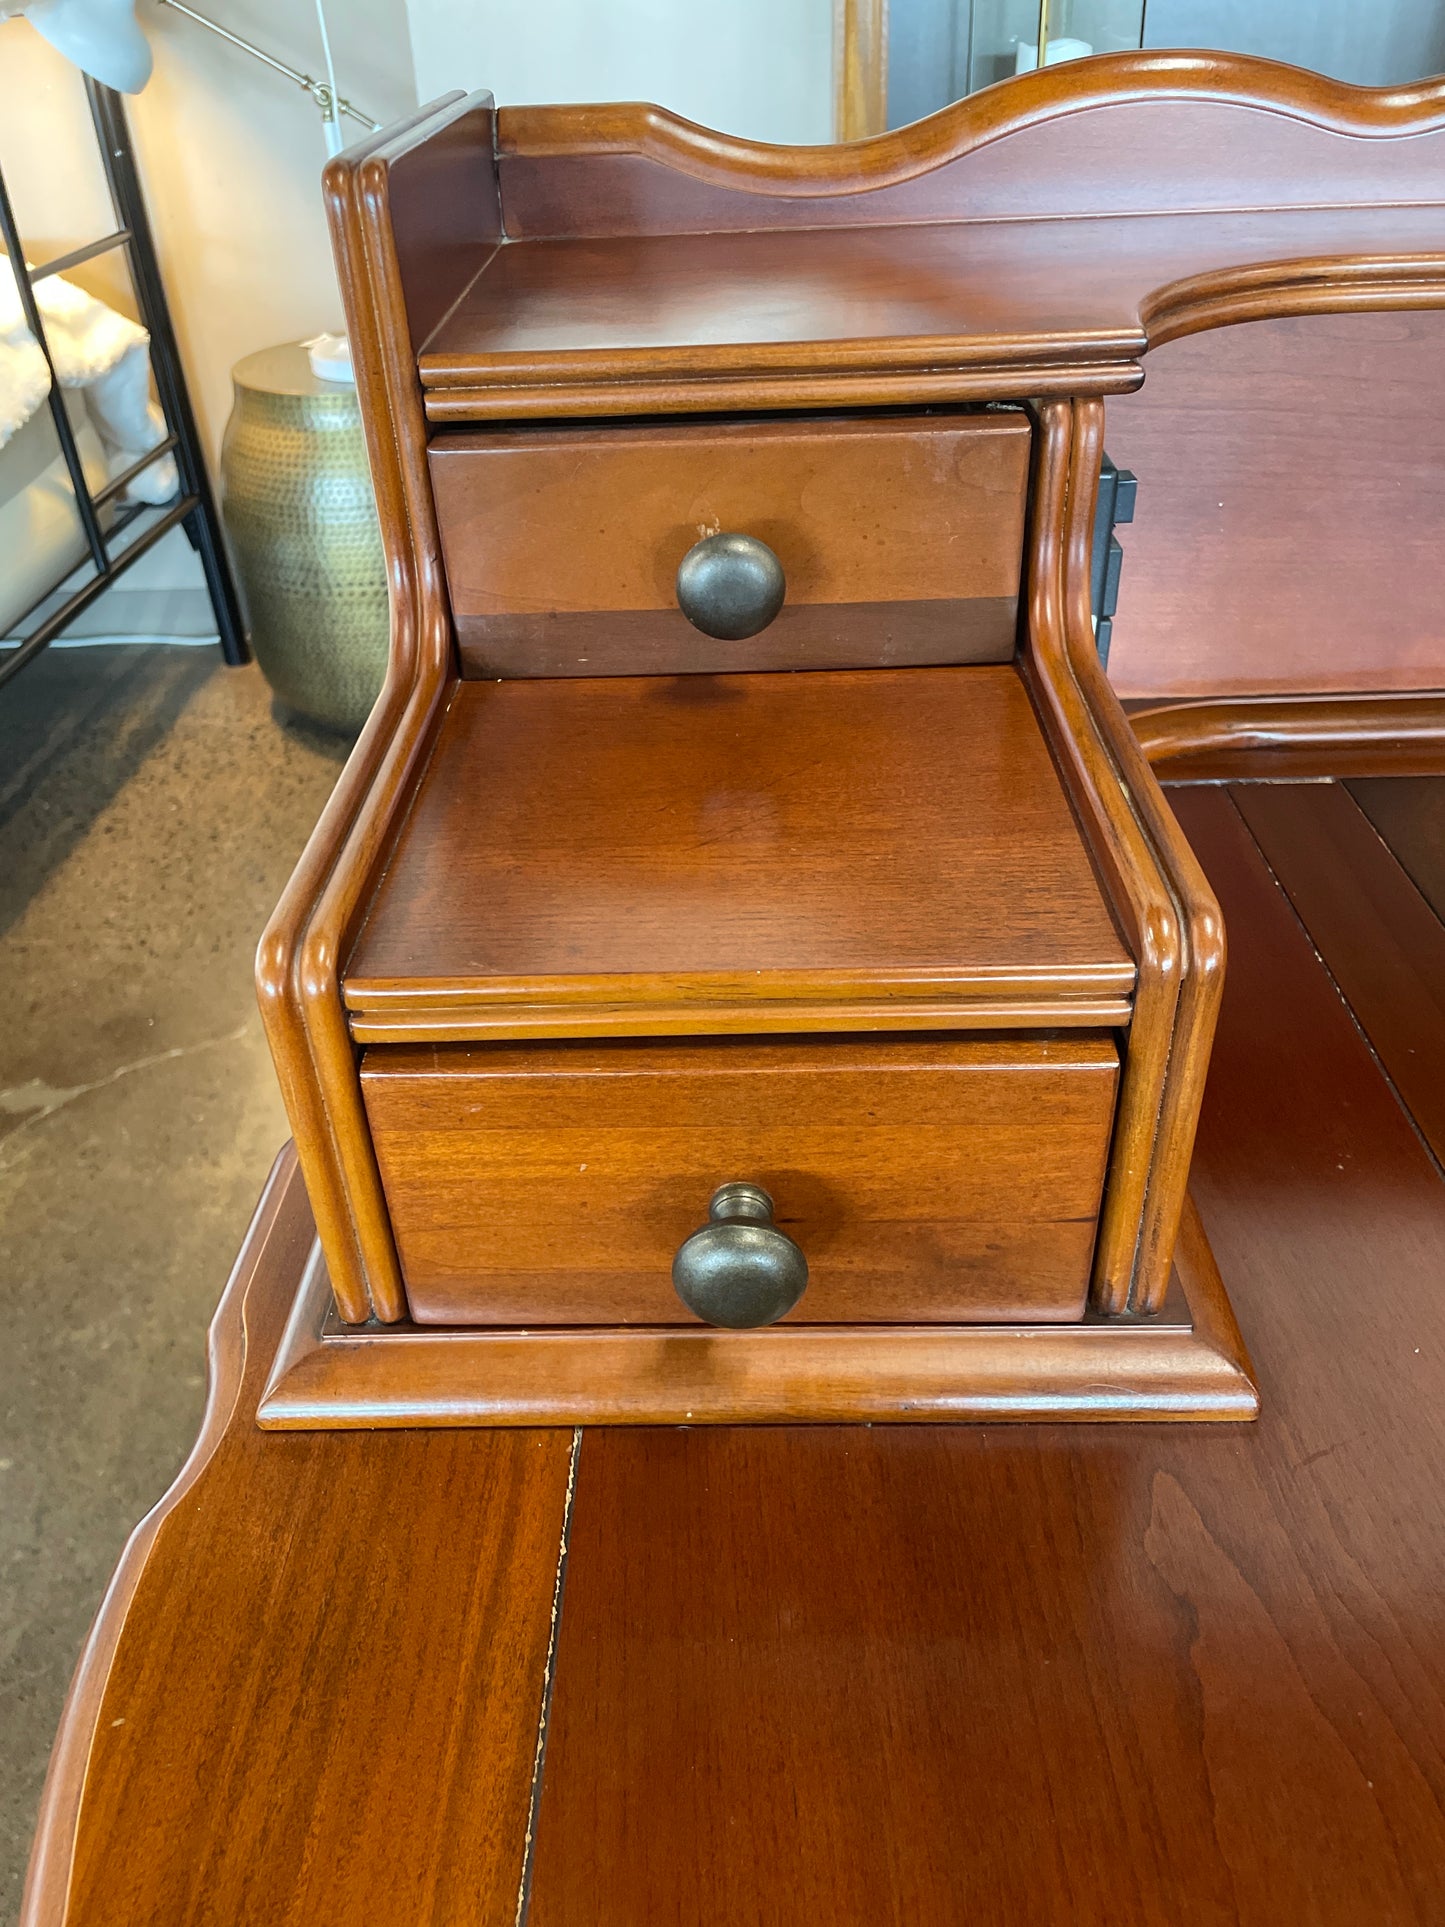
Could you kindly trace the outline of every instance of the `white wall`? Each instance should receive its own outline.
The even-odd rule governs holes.
[[[341,316],[319,190],[325,152],[318,111],[300,89],[171,11],[142,2],[141,18],[156,55],[154,79],[127,107],[178,337],[204,437],[214,455],[231,405],[230,368],[245,353],[337,325]],[[99,233],[106,209],[82,87],[74,70],[20,18],[0,22],[0,154],[31,253],[59,252]],[[404,0],[333,0],[328,15],[341,90],[382,122],[398,116],[416,104]],[[322,57],[312,8],[302,0],[211,0],[202,10],[306,72],[318,73]],[[120,307],[128,304],[118,259],[107,258],[76,271],[75,279]]]
[[[339,325],[340,307],[319,191],[325,150],[318,110],[301,90],[171,11],[146,6],[142,15],[156,55],[155,78],[132,105],[132,125],[181,341],[207,439],[215,447],[231,404],[229,369],[243,354]],[[403,0],[334,0],[327,13],[342,92],[383,123],[408,111],[416,102]],[[201,9],[309,74],[322,70],[320,44],[312,8],[295,0],[217,0]]]
[[[454,87],[490,86],[501,102],[652,99],[702,123],[758,139],[807,142],[832,138],[832,0],[600,0],[330,0],[328,15],[341,90],[383,123]],[[324,151],[318,112],[302,91],[168,9],[140,0],[139,16],[155,52],[155,77],[128,109],[181,349],[206,444],[214,456],[231,406],[230,368],[244,353],[338,325],[341,315],[318,186]],[[106,204],[79,76],[21,17],[0,22],[0,154],[28,243],[35,254],[57,253],[95,235],[106,218]],[[198,0],[202,10],[306,72],[321,72],[320,39],[309,0]],[[120,307],[129,303],[117,261],[101,260],[76,272],[76,280]]]
[[[423,101],[456,87],[491,89],[500,105],[610,100],[649,100],[708,127],[758,140],[788,143],[824,142],[833,139],[833,0],[644,0],[408,0],[417,90]]]

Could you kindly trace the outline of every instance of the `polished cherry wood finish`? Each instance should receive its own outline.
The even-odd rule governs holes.
[[[1323,960],[1366,1029],[1386,1071],[1438,1159],[1445,1165],[1445,924],[1392,855],[1374,827],[1341,785],[1268,784],[1240,786],[1236,802],[1263,854],[1313,938]]]
[[[433,209],[449,204],[437,180],[436,154],[448,154],[457,193],[468,179],[473,150],[455,156],[457,132],[490,137],[485,107],[422,108],[411,120],[353,148],[325,176],[333,249],[348,296],[349,333],[387,565],[391,604],[390,650],[384,687],[257,948],[257,996],[340,1309],[354,1323],[376,1312],[396,1319],[403,1307],[400,1276],[362,1110],[356,1059],[339,993],[339,957],[384,830],[430,730],[452,651],[441,603],[440,559],[416,481],[424,468],[424,433],[407,420],[399,348],[407,337],[400,264],[389,218],[392,187],[406,200],[414,170],[421,169]],[[454,215],[460,262],[467,261],[476,216],[471,207]],[[428,300],[416,253],[408,250],[414,305]]]
[[[1109,659],[1110,677],[1126,696],[1148,698],[1426,689],[1445,685],[1445,623],[1439,597],[1438,534],[1445,511],[1445,473],[1435,439],[1421,425],[1445,413],[1445,313],[1374,313],[1266,320],[1194,335],[1151,353],[1145,388],[1107,403],[1107,438],[1111,459],[1139,474],[1139,489]]]
[[[255,1428],[254,1413],[314,1232],[291,1152],[279,1159],[212,1329],[207,1417],[187,1467],[126,1548],[70,1692],[32,1860],[26,1913],[31,1921],[177,1922],[204,1919],[277,1923],[514,1919],[521,1885],[573,1451],[570,1432],[321,1434],[278,1441]]]
[[[1102,435],[1101,398],[1137,384],[1144,349],[1241,320],[1441,306],[1445,248],[1431,182],[1445,124],[1438,86],[1377,95],[1230,56],[1115,57],[1050,71],[952,108],[929,123],[844,150],[772,150],[709,135],[646,108],[492,109],[488,97],[444,102],[334,164],[327,175],[393,582],[394,661],[377,719],[262,948],[261,992],[344,1320],[404,1322],[406,1285],[360,1093],[359,1050],[388,1043],[600,1036],[1116,1026],[1123,1041],[1119,1102],[1090,1293],[1097,1313],[1153,1316],[1164,1300],[1224,957],[1217,909],[1092,658],[1086,560]],[[1074,967],[939,958],[931,939],[952,939],[937,870],[898,834],[873,838],[874,868],[845,882],[837,855],[860,812],[839,811],[831,857],[755,906],[780,947],[760,962],[724,941],[722,974],[708,970],[717,889],[681,848],[669,885],[702,890],[703,921],[645,902],[633,922],[670,952],[659,971],[628,955],[618,872],[568,876],[565,917],[537,880],[496,860],[498,828],[450,750],[469,688],[512,701],[519,684],[462,684],[430,468],[428,418],[495,437],[510,416],[550,421],[534,435],[667,436],[632,416],[773,409],[779,448],[806,432],[809,411],[852,411],[848,437],[891,432],[877,409],[986,404],[1016,410],[1030,399],[1038,424],[1017,669],[1076,818],[1084,856],[1118,947],[1107,984]],[[449,842],[415,899],[417,946],[400,916],[416,823],[450,791]],[[716,841],[756,851],[766,827],[734,779]],[[888,602],[839,602],[853,628],[886,653]],[[812,889],[821,908],[802,968],[784,955]],[[539,914],[551,954],[492,947]],[[585,801],[606,806],[647,786],[632,767]],[[1025,867],[1013,858],[997,878],[1029,919]],[[494,889],[504,915],[472,921],[466,890]],[[884,928],[889,887],[908,878],[915,901]],[[845,672],[771,680],[770,713],[791,681],[845,680]],[[914,796],[901,780],[886,807],[908,822]],[[1010,675],[1004,666],[872,673]],[[859,502],[846,511],[864,553],[870,524]],[[597,882],[608,914],[589,929],[588,888]],[[657,810],[644,842],[667,846],[666,810]],[[594,706],[606,677],[568,678]],[[586,849],[600,812],[573,811]],[[877,956],[839,961],[865,933]],[[1060,899],[1065,954],[1073,943],[1067,890]],[[687,677],[709,692],[732,677]],[[487,540],[474,519],[462,547]]]
[[[1140,1066],[1144,970],[1130,1040],[1130,1064],[1142,1092],[1126,1143],[1121,1129],[1115,1155],[1149,1158],[1132,1273],[1096,1271],[1095,1299],[1101,1309],[1154,1312],[1162,1301],[1180,1216],[1224,972],[1226,938],[1217,902],[1131,731],[1099,662],[1092,620],[1091,585],[1097,479],[1103,454],[1103,408],[1095,401],[1076,405],[1072,427],[1068,510],[1064,521],[1059,628],[1041,622],[1034,657],[1036,672],[1060,712],[1089,718],[1090,728],[1075,724],[1091,791],[1108,803],[1112,820],[1123,823],[1116,797],[1128,797],[1135,837],[1143,837],[1167,896],[1162,904],[1152,884],[1138,945],[1164,988],[1154,1001],[1167,1007],[1170,988],[1176,992],[1168,1056],[1161,1069]],[[1150,1118],[1147,1100],[1157,1093],[1157,1113]]]
[[[1374,778],[1353,780],[1348,788],[1410,878],[1441,919],[1445,922],[1445,782],[1418,777],[1406,780]]]
[[[490,1030],[569,1012],[583,1035],[620,1004],[640,1019],[671,1011],[670,1029],[749,1029],[757,1006],[835,1003],[832,1023],[871,1028],[878,1004],[913,999],[953,1007],[955,1025],[1007,1006],[1012,1024],[1096,1023],[1127,1000],[1135,976],[1020,678],[1011,666],[703,678],[463,682],[454,688],[443,728],[344,974],[347,1008],[372,1020],[363,1035],[474,1036],[474,1013],[490,1011]]]
[[[1388,774],[1428,776],[1445,774],[1445,693],[1427,690],[1408,694],[1353,693],[1308,697],[1261,696],[1133,706],[1130,724],[1148,760],[1165,780],[1304,779]]]
[[[463,674],[483,677],[628,675],[1008,661],[1015,651],[1030,437],[1027,417],[1017,413],[725,422],[707,425],[474,431],[442,435],[431,442],[430,459]],[[676,576],[682,557],[700,538],[726,531],[753,535],[774,550],[787,575],[781,614],[747,641],[713,641],[691,625],[678,607]]]
[[[883,206],[869,208],[878,226],[777,231],[790,204],[775,200],[753,218],[766,225],[756,232],[520,242],[501,248],[420,357],[428,418],[436,422],[605,414],[966,402],[997,396],[1121,393],[1138,387],[1145,348],[1212,322],[1355,305],[1348,275],[1331,286],[1330,268],[1381,248],[1395,305],[1439,306],[1445,299],[1445,216],[1435,207],[1090,217],[1062,224],[1025,218],[888,226]],[[592,297],[585,306],[564,305],[563,294],[585,270]],[[604,363],[618,371],[600,388],[595,375]],[[1283,258],[1293,265],[1289,279],[1271,270]]]
[[[1154,1317],[1041,1323],[784,1326],[758,1331],[720,1331],[691,1326],[530,1330],[343,1325],[335,1317],[324,1267],[318,1264],[303,1278],[256,1417],[267,1429],[588,1425],[763,1424],[841,1420],[872,1422],[1249,1421],[1260,1409],[1254,1372],[1197,1215],[1185,1209],[1165,1308]]]
[[[715,135],[649,107],[512,108],[497,115],[497,169],[507,237],[425,345],[418,362],[432,419],[894,403],[1113,392],[1138,386],[1140,355],[1174,335],[1260,314],[1443,304],[1445,223],[1435,199],[1434,170],[1445,127],[1439,84],[1379,95],[1239,56],[1153,53],[1115,56],[1037,73],[971,98],[916,126],[837,149],[774,149]],[[567,298],[581,278],[590,292],[585,305]]]
[[[371,1050],[362,1063],[367,1110],[416,1322],[446,1325],[666,1325],[695,1323],[671,1287],[671,1262],[720,1183],[744,1179],[772,1196],[777,1223],[805,1250],[810,1281],[788,1324],[893,1324],[1078,1319],[1084,1311],[1117,1082],[1118,1054],[1108,1036],[1078,1033],[1049,1037],[677,1041],[673,1043]]]
[[[578,1456],[524,1920],[615,1927],[656,1919],[1122,1922],[1434,1922],[1445,1905],[1445,1691],[1436,1602],[1445,1535],[1437,1469],[1445,1438],[1445,1317],[1439,1287],[1445,1184],[1227,793],[1172,793],[1230,918],[1233,959],[1195,1162],[1195,1185],[1256,1353],[1268,1399],[1255,1427],[766,1427],[585,1433]],[[216,1328],[212,1417],[196,1461],[135,1542],[92,1635],[56,1750],[24,1917],[25,1927],[138,1927],[185,1919],[516,1921],[544,1674],[528,1631],[522,1744],[505,1680],[481,1700],[455,1641],[467,1604],[435,1576],[465,1563],[478,1599],[528,1599],[527,1624],[554,1587],[571,1431],[556,1431],[546,1481],[494,1490],[509,1442],[488,1434],[279,1437],[254,1431],[255,1367],[295,1292],[310,1228],[294,1179],[279,1228],[254,1240]],[[293,1499],[323,1475],[331,1491],[358,1495],[338,1555],[375,1605],[368,1652],[353,1665],[327,1663],[351,1629],[334,1593],[322,1620]],[[284,1643],[317,1634],[307,1694],[268,1689]],[[401,1542],[441,1509],[454,1531],[436,1567]],[[239,1679],[222,1732],[184,1715]],[[445,1714],[418,1747],[432,1688],[437,1668],[448,1686]],[[163,1630],[169,1666],[145,1661]],[[209,1611],[190,1610],[199,1571]],[[244,1396],[235,1364],[249,1334]]]
[[[1257,1429],[1202,1432],[620,1432],[583,1441],[529,1922],[595,1926],[668,1918],[1100,1923],[1433,1921],[1445,1904],[1445,1679],[1435,1632],[1438,1571],[1445,1535],[1434,1465],[1445,1442],[1439,1280],[1445,1190],[1228,801],[1213,794],[1180,802],[1229,915],[1235,948],[1196,1167],[1208,1218],[1257,1352],[1268,1397]]]

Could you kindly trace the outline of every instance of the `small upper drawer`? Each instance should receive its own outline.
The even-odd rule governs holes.
[[[474,676],[594,676],[1006,661],[1014,651],[1030,445],[1027,417],[1013,412],[537,430],[518,427],[442,434],[431,445],[431,468],[463,671]],[[691,625],[678,608],[675,577],[682,558],[698,540],[723,531],[753,536],[773,550],[787,578],[783,610],[765,629],[745,641],[716,641]]]

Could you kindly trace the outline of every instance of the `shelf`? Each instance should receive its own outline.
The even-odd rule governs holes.
[[[342,975],[355,1037],[366,1042],[581,1035],[1118,1024],[1127,1021],[1135,970],[1118,934],[1021,680],[1012,666],[457,684],[423,779]]]
[[[422,349],[418,364],[429,418],[436,423],[499,417],[682,411],[718,406],[825,406],[849,401],[906,402],[1136,387],[1147,347],[1191,327],[1224,289],[1246,300],[1251,282],[1264,274],[1279,306],[1321,302],[1324,285],[1391,278],[1394,305],[1445,300],[1445,207],[1416,205],[1388,208],[1314,208],[818,228],[765,232],[532,239],[499,245]]]

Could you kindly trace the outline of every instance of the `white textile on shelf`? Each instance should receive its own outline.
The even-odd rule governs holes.
[[[148,336],[142,327],[59,276],[49,276],[35,284],[35,296],[61,388],[81,392],[106,450],[112,475],[121,472],[165,437],[165,421],[150,398]],[[44,355],[26,323],[10,261],[0,254],[0,448],[46,402],[51,376]],[[129,499],[161,504],[175,496],[179,485],[174,463],[169,456],[138,476],[125,491]]]

